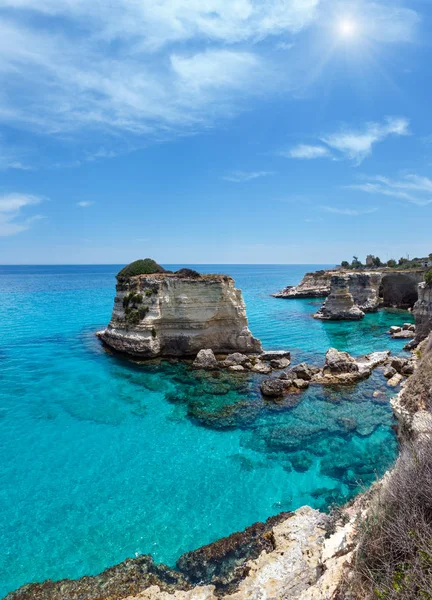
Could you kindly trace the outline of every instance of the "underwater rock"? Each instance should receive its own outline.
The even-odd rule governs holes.
[[[260,353],[262,349],[260,342],[254,338],[248,328],[245,306],[241,291],[236,289],[232,278],[224,275],[198,275],[182,271],[177,273],[159,272],[135,274],[135,270],[124,269],[118,276],[112,318],[107,328],[98,333],[98,337],[108,346],[124,354],[140,358],[169,357],[173,356],[182,357],[195,356],[201,349],[210,349],[217,353],[224,354],[235,352]]]
[[[212,350],[210,349],[203,349],[199,351],[199,352],[193,363],[193,367],[200,369],[213,369],[218,368],[218,362]]]
[[[87,576],[77,580],[63,580],[55,582],[49,580],[43,583],[39,583],[26,585],[8,595],[6,600],[112,600],[134,596],[152,586],[158,586],[162,591],[171,592],[190,589],[191,585],[182,574],[162,565],[156,564],[150,556],[142,556],[134,559],[128,559],[122,563],[106,570],[102,574],[95,576]]]

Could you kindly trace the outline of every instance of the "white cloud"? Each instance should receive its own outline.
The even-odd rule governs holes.
[[[300,144],[287,151],[283,151],[279,154],[288,158],[303,159],[307,160],[326,157],[332,157],[329,149],[323,146],[313,145]]]
[[[373,146],[378,143],[383,141],[390,136],[402,136],[409,135],[409,122],[406,118],[387,117],[383,123],[371,122],[365,124],[362,128],[354,129],[347,127],[337,132],[321,137],[319,141],[328,146],[318,145],[312,145],[300,144],[287,151],[280,152],[281,155],[288,158],[303,159],[330,158],[334,160],[346,159],[354,161],[358,166],[368,156],[372,153]]]
[[[345,208],[340,208],[328,206],[320,206],[324,211],[336,214],[347,216],[360,216],[370,214],[375,212],[379,209],[375,208],[361,210]]]
[[[105,3],[76,0],[61,2],[54,0],[0,0],[0,11],[7,9],[0,24],[0,122],[23,125],[45,133],[86,132],[91,128],[117,135],[124,132],[164,139],[185,130],[189,132],[212,123],[219,116],[231,116],[239,106],[247,105],[248,96],[258,93],[271,93],[281,82],[270,82],[273,70],[270,59],[259,51],[255,43],[268,37],[294,34],[313,22],[320,0],[232,0],[160,0],[156,2],[123,0]],[[246,51],[239,46],[239,42],[248,42],[250,50]]]
[[[382,195],[403,200],[418,206],[425,206],[432,203],[432,179],[414,174],[408,174],[399,179],[392,179],[382,176],[370,177],[365,183],[346,186],[347,189],[362,191],[369,194]]]
[[[241,183],[268,176],[274,175],[274,172],[268,171],[254,171],[250,172],[240,171],[236,171],[222,177],[226,181],[237,183]]]
[[[28,229],[34,221],[42,218],[39,214],[25,219],[20,218],[22,209],[32,205],[36,205],[43,201],[41,197],[27,194],[11,193],[9,194],[0,195],[0,237],[15,235]]]
[[[384,123],[371,122],[366,124],[363,128],[356,130],[345,129],[339,132],[325,136],[321,140],[331,148],[339,152],[346,158],[355,161],[358,165],[370,154],[375,143],[381,142],[391,135],[400,136],[409,135],[409,120],[402,118],[388,117]]]
[[[90,207],[90,206],[94,205],[94,202],[92,201],[79,201],[81,202],[77,202],[77,206],[84,208]]]

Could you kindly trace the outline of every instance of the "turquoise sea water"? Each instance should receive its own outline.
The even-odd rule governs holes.
[[[93,334],[110,320],[117,266],[0,267],[0,596],[27,582],[94,574],[138,553],[151,553],[155,559],[173,566],[179,555],[279,512],[307,504],[324,509],[332,502],[342,502],[388,467],[397,452],[388,402],[372,400],[373,391],[385,385],[380,374],[354,388],[341,391],[313,388],[283,404],[265,403],[258,392],[258,377],[197,375],[181,364],[137,365],[119,359],[104,351]],[[321,301],[273,299],[268,294],[299,281],[305,272],[321,266],[198,266],[202,272],[224,272],[232,275],[244,293],[252,332],[261,339],[266,349],[291,349],[294,363],[309,360],[320,364],[329,345],[357,354],[388,348],[401,353],[403,343],[389,339],[385,332],[390,325],[413,320],[409,313],[384,310],[357,323],[322,323],[311,318]]]

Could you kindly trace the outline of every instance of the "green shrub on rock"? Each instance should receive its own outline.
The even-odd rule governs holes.
[[[425,273],[425,281],[428,286],[432,286],[432,269],[431,269]]]
[[[122,269],[117,275],[117,279],[123,279],[139,275],[145,274],[149,274],[162,273],[166,270],[152,259],[147,258],[135,261],[131,263]]]

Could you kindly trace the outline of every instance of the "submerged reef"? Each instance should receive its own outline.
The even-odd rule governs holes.
[[[174,273],[165,271],[150,258],[127,265],[118,275],[112,318],[107,328],[98,333],[99,338],[109,347],[124,354],[135,357],[148,358],[173,356],[184,357],[196,355],[202,348],[209,348],[218,353],[241,352],[255,353],[261,351],[261,343],[249,332],[245,306],[241,291],[236,289],[232,278],[224,275],[202,275],[190,269],[182,269]]]

